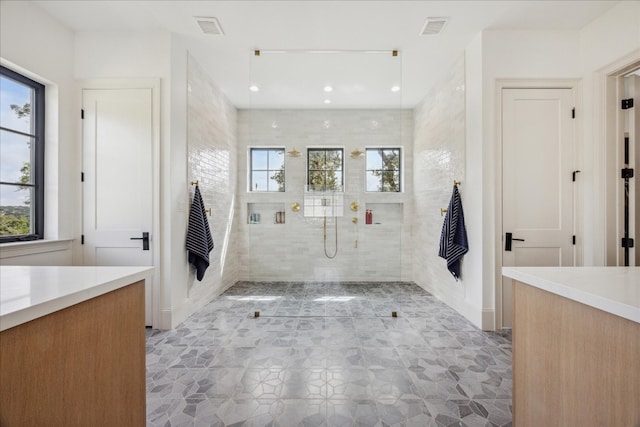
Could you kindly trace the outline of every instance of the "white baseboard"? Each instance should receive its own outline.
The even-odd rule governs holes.
[[[493,309],[483,309],[482,312],[482,320],[481,329],[484,331],[495,331],[495,310]]]

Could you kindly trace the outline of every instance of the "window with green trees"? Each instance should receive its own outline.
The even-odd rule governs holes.
[[[0,67],[0,242],[42,239],[44,228],[44,103],[45,89],[43,85],[5,67]]]
[[[307,177],[308,191],[343,191],[343,149],[331,148],[309,148],[307,151]]]
[[[250,191],[259,192],[285,192],[285,164],[284,160],[285,154],[284,148],[250,148]]]
[[[366,148],[366,191],[371,192],[401,192],[401,152],[400,148]]]

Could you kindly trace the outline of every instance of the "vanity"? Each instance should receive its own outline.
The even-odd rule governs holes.
[[[513,425],[517,427],[536,426],[640,426],[640,267],[504,267],[501,274],[514,280],[513,355]]]
[[[0,426],[142,426],[146,425],[144,281],[154,273],[152,267],[87,267],[0,266]]]

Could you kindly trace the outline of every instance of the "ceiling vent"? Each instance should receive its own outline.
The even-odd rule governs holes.
[[[444,17],[428,17],[425,22],[423,27],[419,34],[425,36],[436,35],[440,33],[443,29],[447,22],[448,18]]]
[[[217,18],[213,17],[195,17],[195,18],[203,33],[211,35],[224,35],[224,33]]]

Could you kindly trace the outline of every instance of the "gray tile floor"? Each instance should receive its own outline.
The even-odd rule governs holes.
[[[325,283],[239,282],[172,331],[147,330],[147,426],[470,426],[511,426],[511,395],[512,389],[511,338],[508,334],[482,332],[453,310],[413,283]]]

